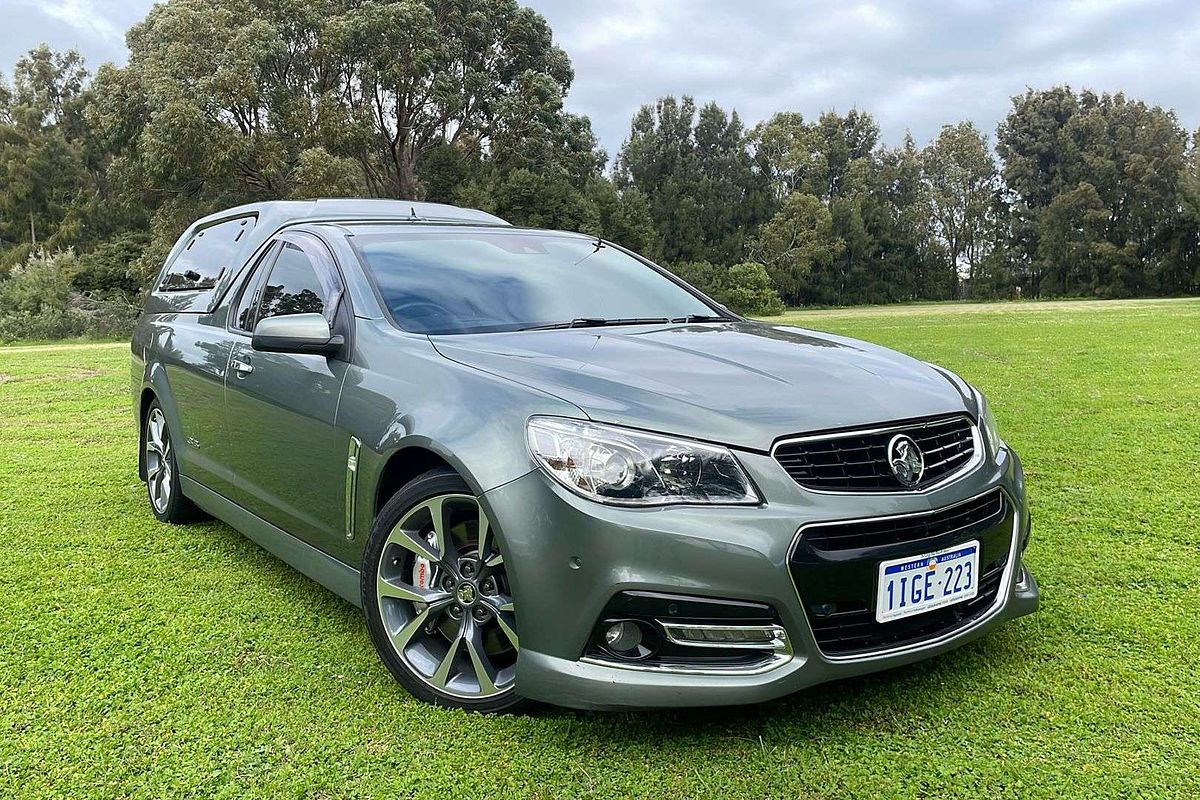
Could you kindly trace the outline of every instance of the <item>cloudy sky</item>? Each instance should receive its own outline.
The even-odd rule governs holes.
[[[523,0],[550,20],[557,42],[571,55],[577,77],[567,107],[589,116],[607,151],[614,154],[627,134],[630,117],[639,105],[665,94],[687,94],[737,110],[749,124],[782,109],[813,116],[827,109],[865,108],[877,116],[886,142],[898,143],[907,129],[923,144],[945,123],[970,118],[990,133],[1007,111],[1010,97],[1027,87],[1042,88],[1059,83],[1125,93],[1175,109],[1189,131],[1200,125],[1200,4],[1193,0],[1032,0],[1028,2],[971,0],[867,2],[833,0]],[[58,48],[77,47],[93,67],[104,61],[124,61],[123,32],[152,5],[144,0],[0,0],[5,29],[0,45],[0,69],[7,74],[18,55],[43,40]]]

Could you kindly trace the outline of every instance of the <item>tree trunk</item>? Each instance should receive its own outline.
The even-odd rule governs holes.
[[[415,155],[409,147],[403,145],[398,152],[396,162],[398,199],[413,200],[419,199],[419,184],[416,172]]]

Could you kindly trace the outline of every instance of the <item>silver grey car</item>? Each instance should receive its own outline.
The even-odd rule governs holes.
[[[1000,437],[983,395],[945,369],[861,341],[739,317],[662,269],[613,243],[580,234],[516,228],[484,212],[412,201],[323,200],[250,204],[200,219],[182,235],[163,266],[132,339],[132,390],[140,436],[139,465],[153,513],[165,523],[215,516],[361,609],[382,662],[413,695],[430,702],[482,711],[515,711],[532,700],[583,708],[713,705],[764,701],[824,681],[897,666],[943,653],[1038,607],[1038,588],[1021,559],[1031,530],[1020,460]]]

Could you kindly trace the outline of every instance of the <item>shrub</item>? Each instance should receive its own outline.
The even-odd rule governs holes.
[[[784,307],[764,265],[748,261],[728,268],[705,261],[677,263],[668,268],[676,275],[738,314],[771,315],[783,313]]]
[[[142,288],[140,276],[133,274],[131,267],[139,258],[152,239],[148,232],[125,232],[97,245],[93,250],[79,254],[79,269],[72,281],[73,288],[94,297],[106,297],[119,293],[127,297],[135,296]]]
[[[0,282],[0,342],[22,339],[52,339],[83,336],[109,338],[126,335],[132,328],[138,313],[137,303],[128,296],[118,292],[112,292],[103,298],[75,289],[74,283],[83,270],[78,257],[71,249],[52,253],[38,251],[23,263],[13,268],[9,276]]]
[[[723,303],[739,314],[778,315],[784,311],[784,305],[773,285],[770,277],[764,265],[753,262],[744,262],[732,266],[726,272],[726,284]]]
[[[701,291],[716,299],[722,288],[721,274],[725,269],[707,261],[686,261],[673,264],[667,267],[672,273]]]

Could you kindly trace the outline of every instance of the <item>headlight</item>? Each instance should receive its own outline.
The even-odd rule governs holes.
[[[725,448],[687,440],[639,432],[613,426],[560,418],[532,417],[527,424],[527,438],[531,453],[542,468],[566,488],[586,498],[616,505],[644,506],[684,503],[735,504],[757,504],[759,499],[748,478],[730,451]]]
[[[985,446],[990,459],[995,462],[1000,450],[1007,447],[999,435],[995,419],[987,402],[982,393],[972,387],[974,392],[979,412],[980,425],[982,429]]]

